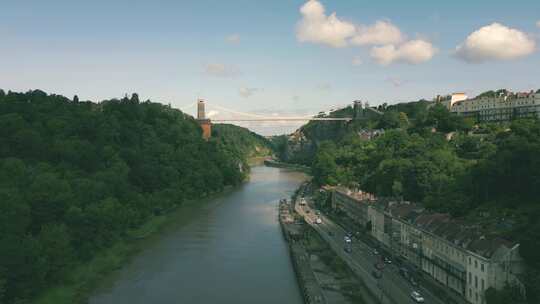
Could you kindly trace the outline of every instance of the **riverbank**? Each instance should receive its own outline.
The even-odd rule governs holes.
[[[302,165],[283,162],[272,159],[265,159],[263,164],[269,167],[282,168],[289,169],[301,172],[308,174],[311,174],[311,168],[307,166]]]
[[[280,202],[279,219],[284,236],[289,245],[289,252],[297,277],[298,284],[301,288],[305,303],[337,303],[341,304],[354,303],[367,303],[360,292],[362,284],[356,276],[347,266],[340,256],[336,254],[313,227],[307,224],[302,216],[295,211],[296,200],[305,190],[305,184],[297,190],[290,203],[284,201]]]
[[[167,213],[153,216],[141,226],[128,232],[124,238],[117,241],[114,245],[99,252],[89,261],[85,263],[74,265],[69,272],[65,273],[64,278],[62,282],[46,290],[30,302],[33,304],[81,304],[86,303],[90,294],[116,271],[120,269],[125,265],[129,263],[133,256],[152,243],[161,232],[173,226],[181,225],[186,223],[190,220],[183,215],[186,211],[201,207],[203,205],[219,195],[222,195],[235,189],[235,187],[226,187],[222,191],[214,193],[204,198],[184,202],[184,203]]]

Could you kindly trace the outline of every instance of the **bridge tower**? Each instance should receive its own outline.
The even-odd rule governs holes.
[[[203,139],[208,140],[211,136],[211,120],[206,118],[205,109],[205,102],[203,99],[199,99],[197,103],[197,120],[199,123],[202,129],[203,133]]]
[[[362,101],[358,100],[355,100],[353,103],[353,119],[359,119],[363,118],[364,111],[363,110]]]

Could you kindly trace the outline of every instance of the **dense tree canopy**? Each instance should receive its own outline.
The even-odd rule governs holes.
[[[119,100],[108,100],[98,104],[80,101],[77,96],[70,100],[62,96],[47,94],[41,91],[22,93],[0,91],[0,303],[23,301],[50,284],[58,281],[69,266],[90,258],[98,251],[125,237],[127,231],[144,223],[150,216],[168,211],[188,199],[195,199],[220,190],[226,186],[240,183],[246,174],[242,168],[248,149],[244,143],[227,139],[227,134],[235,134],[234,130],[217,129],[219,136],[207,142],[202,139],[200,127],[191,116],[157,103],[141,102],[136,94]]]

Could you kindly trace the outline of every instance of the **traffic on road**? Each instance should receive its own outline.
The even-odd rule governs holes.
[[[333,249],[349,266],[358,276],[362,278],[367,286],[373,293],[378,295],[378,301],[382,303],[431,303],[444,304],[444,302],[428,290],[419,285],[417,281],[409,272],[406,267],[401,267],[392,261],[391,257],[382,255],[378,248],[372,247],[353,235],[353,233],[344,229],[326,216],[319,210],[313,209],[311,200],[307,197],[300,198],[301,203],[296,205],[296,211],[303,216],[306,222],[314,227]]]

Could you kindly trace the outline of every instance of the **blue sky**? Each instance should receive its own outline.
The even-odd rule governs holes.
[[[540,42],[540,1],[501,1],[497,0],[453,1],[382,1],[320,0],[306,16],[299,11],[307,1],[278,0],[270,1],[237,0],[223,1],[66,1],[4,1],[0,6],[0,88],[21,91],[37,88],[69,96],[76,94],[82,99],[99,100],[136,92],[142,97],[179,107],[194,102],[197,97],[202,97],[213,103],[236,110],[264,113],[312,113],[359,99],[368,101],[373,105],[426,98],[455,91],[465,91],[471,96],[488,89],[505,87],[514,90],[528,90],[540,87]],[[358,45],[351,42],[358,36],[369,32],[377,22],[381,22],[400,32],[400,38],[376,43],[384,32],[373,31],[368,42]],[[336,47],[332,31],[324,37],[319,37],[319,26],[327,26],[333,11],[336,19],[332,26],[353,26],[355,33],[342,34],[344,46]],[[490,27],[476,36],[483,44],[480,50],[474,42],[467,44],[465,39],[475,32],[498,22],[499,27]],[[508,37],[503,51],[489,49],[493,39]],[[308,32],[300,33],[301,21],[307,18]],[[466,45],[458,57],[454,52],[458,45]],[[318,7],[325,7],[324,16],[316,15]],[[415,55],[425,51],[423,58]],[[263,133],[275,132],[267,128]],[[413,44],[421,40],[423,45]]]

